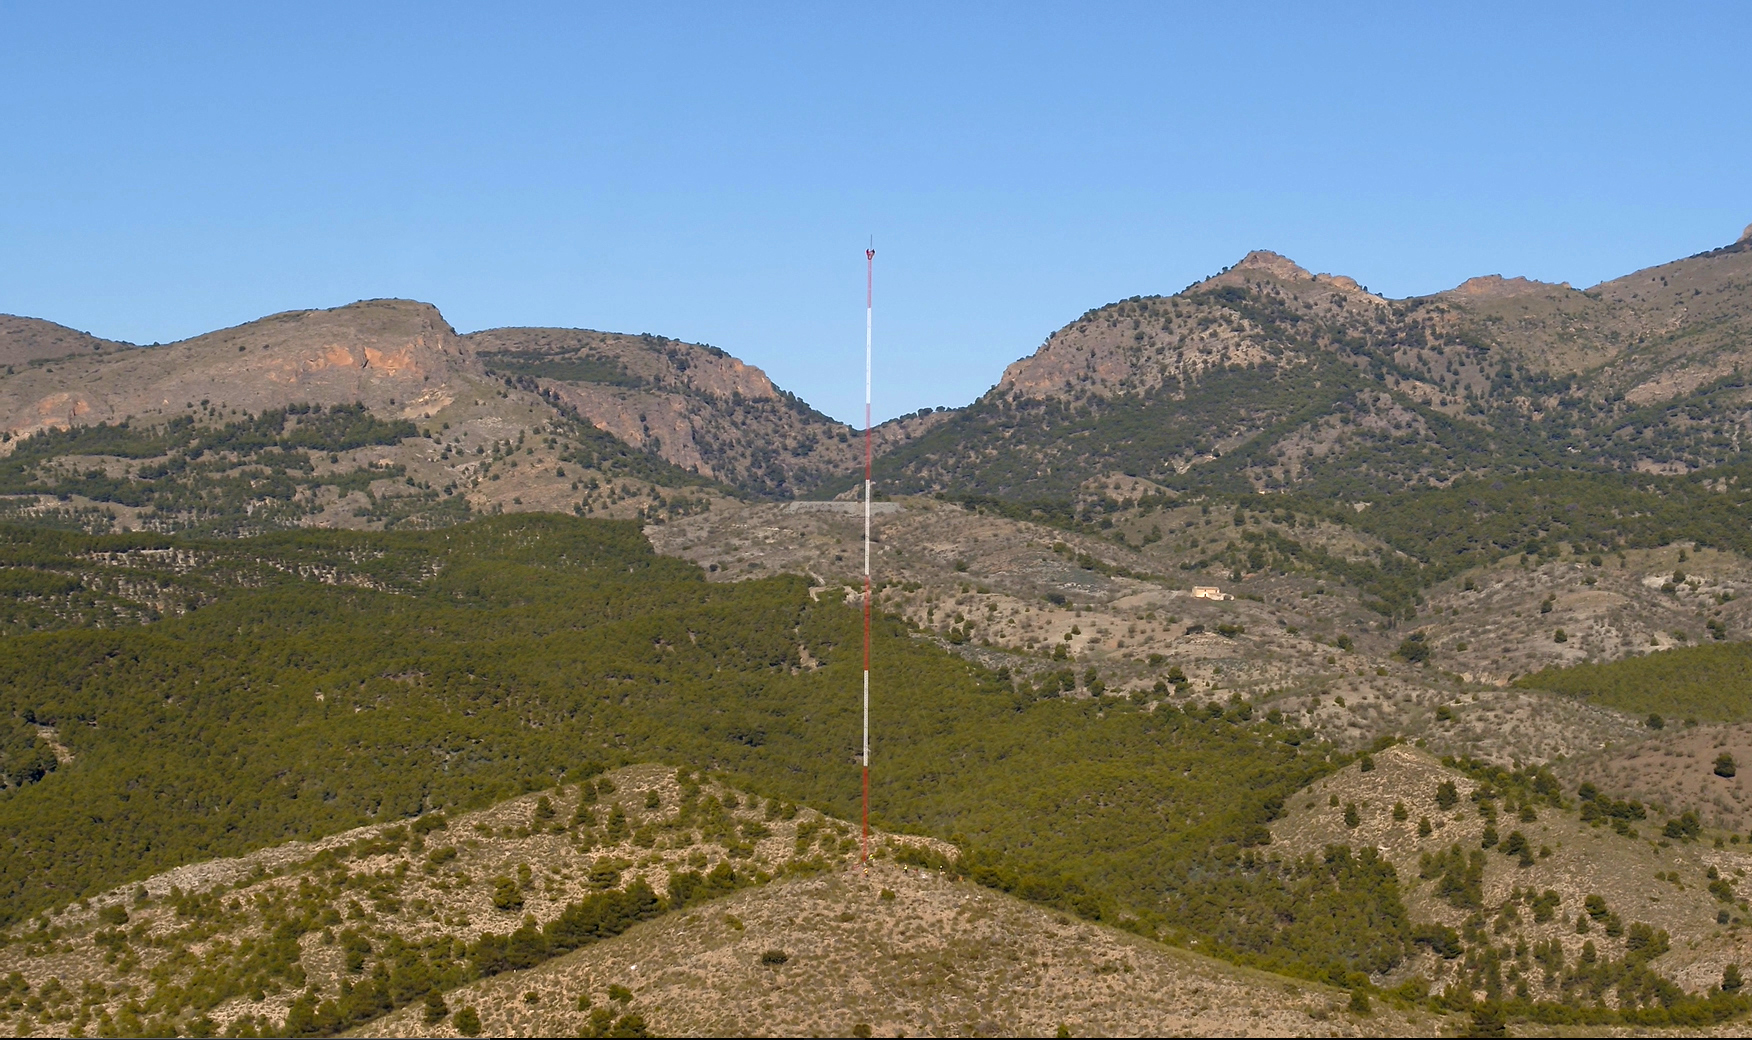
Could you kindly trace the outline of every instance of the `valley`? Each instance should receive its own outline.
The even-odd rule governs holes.
[[[902,415],[875,430],[872,863],[857,863],[862,435],[720,349],[656,336],[540,327],[456,332],[431,304],[389,299],[282,314],[169,345],[134,346],[27,317],[0,323],[0,992],[0,1032],[86,1035],[1047,1034],[1444,1035],[1471,1029],[1741,1031],[1752,810],[1737,766],[1752,763],[1752,474],[1741,446],[1751,424],[1752,237],[1582,290],[1490,275],[1428,297],[1395,301],[1262,250],[1177,294],[1118,300],[1067,323],[970,405]]]

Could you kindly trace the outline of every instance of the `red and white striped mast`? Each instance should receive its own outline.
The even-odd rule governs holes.
[[[863,650],[862,824],[861,862],[867,870],[869,854],[869,772],[870,756],[869,723],[871,624],[872,594],[870,557],[872,468],[872,402],[871,385],[872,353],[873,270],[874,248],[866,249],[867,273],[866,319],[865,414],[864,549]]]

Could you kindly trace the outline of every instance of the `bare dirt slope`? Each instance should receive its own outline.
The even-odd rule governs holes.
[[[1426,594],[1429,608],[1415,625],[1426,633],[1443,667],[1482,681],[1501,682],[1545,668],[1639,655],[1710,640],[1715,626],[1737,640],[1752,632],[1752,562],[1736,553],[1677,543],[1660,548],[1529,563],[1518,558],[1475,569],[1434,587]]]
[[[1235,966],[1065,917],[973,885],[879,861],[867,874],[854,868],[818,878],[785,881],[639,927],[630,933],[541,966],[472,984],[446,996],[450,1008],[476,1007],[488,1036],[577,1036],[594,1010],[640,1015],[655,1036],[846,1036],[863,1026],[876,1036],[1044,1036],[1066,1026],[1076,1036],[1195,1035],[1436,1035],[1440,1018],[1381,1010],[1370,1016],[1350,1014],[1345,993]],[[373,1035],[456,1036],[450,1021],[428,1023],[416,1007],[373,1024]],[[631,999],[615,1001],[609,987],[626,987]]]
[[[1741,772],[1742,764],[1752,770],[1752,725],[1694,725],[1675,720],[1661,731],[1565,762],[1560,767],[1561,774],[1577,785],[1586,782],[1657,807],[1668,816],[1690,809],[1698,812],[1706,824],[1727,831],[1746,833],[1752,826],[1752,792],[1748,788],[1748,773]],[[1716,761],[1724,753],[1734,761],[1733,776],[1719,775]]]

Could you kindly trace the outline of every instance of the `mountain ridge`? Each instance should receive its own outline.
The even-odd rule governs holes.
[[[1343,275],[1318,274],[1264,249],[1172,296],[1135,297],[1090,310],[1007,367],[988,393],[963,409],[926,409],[882,423],[873,436],[886,492],[967,493],[1034,500],[1084,498],[1121,476],[1193,493],[1361,496],[1444,488],[1461,476],[1583,465],[1605,472],[1687,473],[1732,462],[1752,428],[1752,392],[1741,376],[1752,331],[1752,247],[1742,241],[1582,289],[1490,274],[1428,296],[1389,301]],[[858,431],[818,412],[754,367],[714,347],[650,335],[506,326],[459,335],[430,303],[375,299],[326,310],[287,312],[160,347],[99,349],[35,361],[0,378],[0,455],[31,434],[101,424],[219,423],[297,404],[362,406],[376,416],[415,423],[430,443],[399,442],[363,461],[403,469],[415,484],[453,490],[475,510],[544,508],[593,514],[639,500],[638,512],[698,485],[767,500],[853,494],[862,460]],[[651,469],[652,484],[608,484],[603,451]],[[506,460],[506,445],[533,437],[550,450],[539,460]],[[90,347],[38,322],[33,342]],[[101,454],[67,464],[117,473],[122,464]],[[491,443],[504,466],[475,458]],[[567,457],[588,472],[565,477]],[[328,509],[313,523],[345,522]]]

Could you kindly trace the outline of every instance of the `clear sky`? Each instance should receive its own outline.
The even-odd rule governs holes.
[[[1584,285],[1732,241],[1752,218],[1752,5],[1335,5],[725,4],[100,4],[0,3],[0,308],[135,342],[167,341],[284,310],[396,295],[434,302],[458,329],[541,324],[656,333],[723,346],[837,418],[860,417],[864,244],[876,237],[878,416],[972,400],[1055,329],[1089,308],[1134,294],[1171,293],[1261,247],[1396,296],[1433,292],[1480,273],[1520,275]]]

